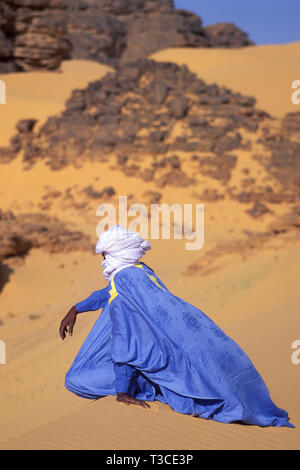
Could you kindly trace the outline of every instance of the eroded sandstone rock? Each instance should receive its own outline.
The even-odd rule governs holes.
[[[88,236],[79,231],[72,231],[66,228],[64,224],[56,218],[47,216],[41,213],[34,213],[15,215],[11,211],[5,212],[0,210],[0,262],[12,257],[24,256],[29,252],[31,248],[42,248],[52,253],[63,252],[67,252],[77,250],[87,250],[91,249],[91,242]]]
[[[58,68],[62,60],[71,59],[83,59],[97,61],[114,66],[146,57],[150,54],[169,47],[243,47],[253,44],[245,33],[230,22],[203,28],[201,18],[190,12],[175,9],[173,1],[169,0],[3,0],[0,5],[0,73],[7,73],[20,70],[26,71],[42,68],[53,70]]]

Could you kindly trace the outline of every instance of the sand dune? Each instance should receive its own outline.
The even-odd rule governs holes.
[[[0,338],[7,342],[7,364],[0,366],[1,393],[0,408],[0,449],[285,449],[298,449],[300,440],[299,367],[291,362],[291,344],[297,337],[299,294],[298,277],[299,242],[285,240],[243,258],[239,253],[229,254],[220,263],[220,268],[204,276],[199,274],[188,276],[186,270],[196,258],[201,263],[208,251],[221,241],[242,238],[244,230],[263,231],[274,217],[267,213],[260,222],[245,213],[249,205],[227,200],[208,203],[206,207],[205,247],[199,255],[184,250],[184,240],[152,241],[153,248],[146,259],[172,291],[202,309],[243,347],[265,379],[275,403],[288,410],[296,429],[262,428],[237,425],[225,425],[175,413],[166,405],[152,403],[150,411],[118,404],[112,396],[92,403],[71,394],[64,388],[64,375],[99,313],[82,314],[78,319],[74,336],[63,344],[58,335],[59,322],[70,306],[105,285],[96,255],[81,252],[56,254],[34,250],[23,260],[12,260],[0,271],[1,313]],[[89,200],[82,191],[90,183],[100,188],[112,184],[118,194],[109,201],[117,204],[117,195],[131,193],[133,201],[141,201],[145,190],[157,190],[151,182],[146,183],[135,177],[128,178],[110,162],[105,163],[87,162],[80,168],[69,167],[56,172],[40,162],[32,169],[24,172],[22,160],[19,156],[9,164],[1,166],[0,208],[16,212],[44,211],[95,237],[97,200]],[[298,52],[300,44],[252,47],[241,50],[171,49],[155,55],[157,59],[185,63],[202,78],[257,97],[259,106],[277,116],[296,109],[290,103],[290,80],[297,79],[294,55]],[[3,75],[8,87],[8,104],[1,107],[1,146],[7,143],[19,118],[35,117],[43,122],[48,116],[61,110],[72,89],[83,87],[90,81],[103,75],[109,68],[94,63],[73,61],[63,63],[63,74],[49,72]],[[195,189],[168,187],[161,190],[163,202],[195,202]],[[61,192],[61,196],[44,210],[46,185]],[[257,178],[263,178],[260,168],[253,159],[246,164]],[[239,162],[233,173],[234,184],[240,181],[244,164]],[[286,211],[289,206],[280,204],[273,208],[275,215]],[[71,200],[65,195],[69,188],[73,193]],[[210,180],[211,187],[218,188],[218,182]],[[240,155],[242,162],[248,157],[246,152]],[[207,183],[201,181],[199,191]]]
[[[175,62],[180,65],[186,64],[191,70],[208,83],[216,83],[256,98],[258,107],[265,110],[275,117],[282,117],[285,113],[300,110],[299,106],[292,103],[291,96],[295,90],[291,88],[292,82],[300,79],[297,59],[300,53],[300,42],[280,45],[252,46],[240,49],[200,49],[174,48],[161,51],[151,56],[158,61],[166,61]]]

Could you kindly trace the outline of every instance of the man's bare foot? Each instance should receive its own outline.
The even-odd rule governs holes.
[[[116,400],[127,405],[133,404],[141,406],[145,408],[150,408],[150,405],[144,401],[142,400],[137,399],[131,396],[127,393],[118,393],[117,396]]]

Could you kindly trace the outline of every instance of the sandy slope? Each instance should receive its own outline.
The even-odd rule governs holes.
[[[295,90],[291,88],[292,81],[300,79],[298,59],[300,52],[300,42],[280,45],[253,46],[241,49],[198,49],[174,48],[161,51],[151,56],[157,60],[175,62],[180,65],[185,64],[202,79],[209,83],[216,83],[248,95],[256,97],[258,107],[267,111],[274,116],[279,117],[288,112],[292,112],[300,109],[300,105],[292,104],[291,95]]]
[[[98,274],[90,259],[75,255],[51,256],[32,253],[26,262],[28,269],[22,268],[12,276],[11,283],[16,289],[30,270],[33,274],[41,264],[49,269],[44,274],[43,284],[48,285],[51,281],[51,290],[35,293],[40,300],[41,310],[37,310],[36,300],[24,299],[23,316],[14,317],[2,327],[2,335],[7,338],[8,364],[1,368],[1,448],[112,448],[116,449],[169,448],[215,449],[220,448],[299,448],[300,408],[298,389],[299,373],[298,367],[291,362],[291,344],[296,335],[295,328],[298,313],[297,262],[299,249],[280,252],[276,260],[273,253],[263,254],[241,265],[234,262],[217,275],[211,275],[201,279],[189,279],[184,282],[162,276],[174,292],[198,305],[242,345],[264,377],[270,389],[272,397],[278,405],[288,410],[296,429],[270,429],[216,423],[177,414],[163,404],[155,403],[147,410],[120,405],[110,396],[95,403],[73,396],[63,388],[64,373],[98,314],[93,313],[83,314],[79,319],[74,337],[63,345],[56,334],[61,314],[66,310],[68,301],[80,296],[99,285]],[[33,320],[28,319],[27,314],[34,311],[41,314],[40,318]],[[66,267],[54,273],[55,265],[63,261]],[[52,302],[47,311],[42,311],[43,305]],[[63,282],[65,292],[63,297],[60,286]],[[73,268],[74,257],[80,265]],[[180,258],[180,265],[184,266],[184,259]],[[91,280],[87,288],[87,277]],[[282,279],[289,279],[283,285]]]
[[[6,74],[0,75],[0,80],[4,81],[6,85],[6,105],[0,106],[0,119],[1,123],[0,138],[0,145],[7,145],[9,139],[14,131],[15,124],[21,119],[34,118],[40,121],[38,125],[49,116],[61,111],[63,109],[65,100],[69,97],[73,89],[85,87],[89,82],[100,78],[111,69],[108,67],[95,62],[91,62],[83,60],[63,61],[60,71],[51,72],[47,71],[25,73]]]
[[[222,268],[205,276],[187,276],[184,271],[196,259],[202,260],[209,249],[219,242],[241,237],[244,229],[262,231],[272,219],[268,214],[259,223],[244,212],[249,207],[233,201],[206,203],[204,250],[197,254],[184,250],[184,241],[152,241],[153,249],[144,260],[154,267],[173,292],[199,307],[212,318],[245,349],[268,384],[274,401],[289,412],[296,429],[262,429],[254,427],[221,424],[177,414],[164,405],[155,402],[149,411],[119,404],[111,396],[96,402],[88,402],[73,395],[64,389],[64,376],[80,346],[97,317],[97,312],[79,316],[75,336],[62,343],[58,336],[58,326],[62,317],[71,305],[105,284],[99,269],[99,259],[91,254],[76,253],[52,255],[34,249],[23,263],[12,262],[0,274],[1,317],[5,321],[0,327],[0,338],[7,343],[7,364],[0,366],[1,389],[0,394],[0,448],[116,448],[198,449],[233,448],[299,448],[300,436],[299,367],[291,363],[291,344],[297,337],[299,329],[298,308],[299,303],[298,268],[299,246],[290,243],[284,248],[263,250],[243,261],[239,254],[227,255]],[[133,194],[129,202],[141,201],[145,190],[157,190],[152,183],[145,183],[134,177],[127,178],[111,164],[87,163],[81,168],[69,168],[53,173],[41,162],[32,169],[24,172],[21,157],[0,168],[0,207],[18,212],[36,211],[57,215],[69,225],[95,236],[97,200],[88,200],[81,190],[90,183],[98,189],[113,184],[118,194]],[[91,80],[102,76],[108,68],[92,63],[74,61],[63,64],[64,73],[14,74],[5,77],[10,95],[7,105],[0,108],[2,132],[0,145],[5,145],[18,118],[36,117],[42,121],[49,115],[61,110],[72,89],[83,87]],[[281,57],[278,50],[291,47],[288,64],[293,70],[293,56],[299,44],[284,46],[271,46],[234,51],[184,50],[185,57],[178,55],[178,49],[161,52],[165,60],[188,60],[190,68],[208,80],[204,73],[213,73],[213,61],[224,59],[222,73],[233,79],[233,68],[228,71],[227,54],[234,53],[242,71],[245,61],[256,63],[267,53],[275,76]],[[166,187],[163,191],[163,202],[196,202],[195,189]],[[54,200],[48,209],[43,209],[45,185],[60,191],[63,196]],[[243,85],[251,90],[241,89],[262,99],[263,83],[244,78]],[[238,164],[233,175],[233,182],[240,181],[243,164]],[[254,161],[246,161],[258,179],[262,176]],[[271,94],[259,105],[267,110],[272,101]],[[283,114],[288,110],[282,100],[277,114]],[[286,209],[283,204],[273,209],[278,214]],[[69,187],[74,198],[64,197]],[[118,203],[116,196],[108,202]],[[225,83],[237,90],[233,83]],[[217,81],[216,75],[210,80]]]

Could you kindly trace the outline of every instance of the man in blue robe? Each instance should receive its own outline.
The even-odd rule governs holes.
[[[240,422],[262,426],[280,426],[295,427],[289,422],[288,413],[274,404],[262,378],[244,351],[209,318],[202,311],[171,293],[150,267],[139,260],[150,247],[150,243],[117,224],[101,234],[95,250],[105,258],[101,264],[104,275],[109,282],[107,287],[93,293],[85,300],[76,304],[61,322],[60,333],[63,340],[68,332],[72,335],[77,313],[103,308],[101,314],[81,348],[66,376],[65,386],[75,394],[87,398],[97,398],[109,395],[116,395],[119,402],[149,407],[148,401],[159,400],[178,412],[225,423]]]

